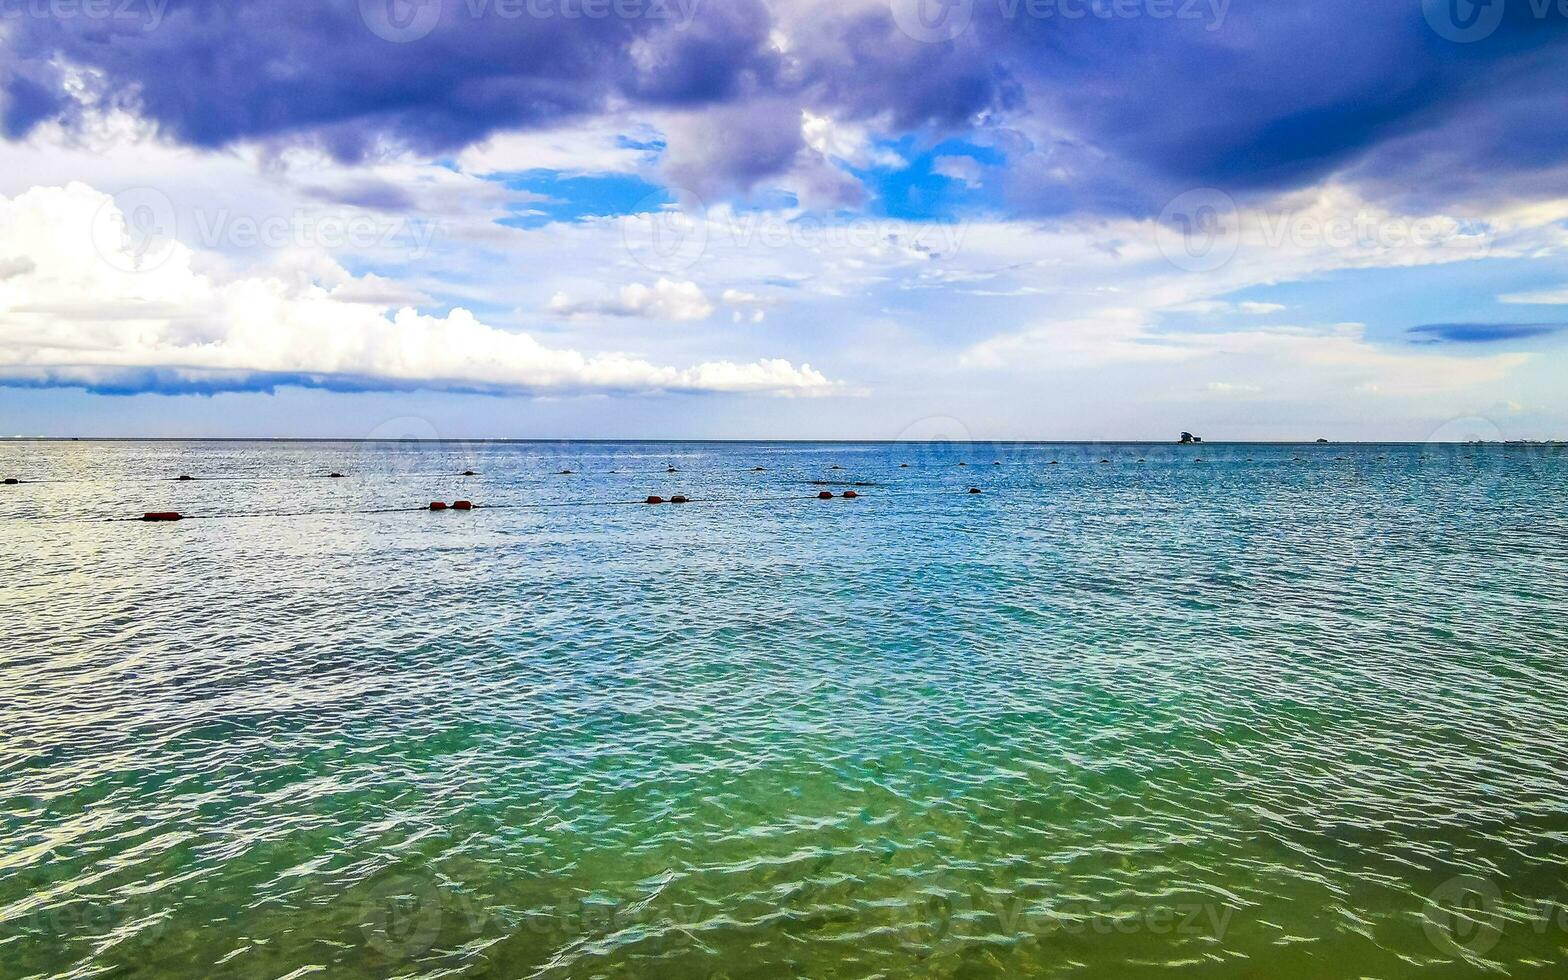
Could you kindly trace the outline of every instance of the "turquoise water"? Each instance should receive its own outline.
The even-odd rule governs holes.
[[[1561,447],[692,444],[0,443],[0,521],[0,977],[950,977],[1207,978],[1563,976],[1568,947],[1568,456]],[[185,512],[179,524],[112,521],[155,509]],[[482,505],[470,514],[418,509],[461,497]],[[692,496],[686,506],[626,504],[651,494]],[[859,483],[860,500],[812,499]]]

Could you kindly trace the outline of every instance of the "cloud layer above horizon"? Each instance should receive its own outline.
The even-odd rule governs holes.
[[[379,389],[610,398],[686,393],[728,398],[811,394],[780,415],[805,430],[849,398],[884,436],[925,412],[972,418],[976,429],[1018,435],[1004,404],[1102,399],[1107,377],[1145,393],[1143,407],[1084,410],[1136,428],[1171,411],[1269,426],[1293,415],[1384,417],[1401,432],[1473,415],[1568,426],[1568,408],[1544,383],[1560,365],[1568,117],[1558,105],[1568,58],[1568,18],[1545,0],[1495,0],[1466,11],[1440,0],[1296,3],[1255,0],[124,0],[28,0],[3,7],[0,38],[0,383],[120,393]]]

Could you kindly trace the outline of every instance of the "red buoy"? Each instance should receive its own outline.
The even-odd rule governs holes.
[[[834,496],[830,491],[822,491],[817,495],[819,500],[831,500]]]
[[[165,522],[178,521],[182,519],[182,514],[175,512],[149,512],[144,514],[142,520],[148,522]]]
[[[664,504],[664,500],[661,496],[652,495],[647,497],[645,502],[650,505]]]
[[[436,501],[431,503],[429,506],[429,511],[444,511],[448,509],[448,505],[443,502]]]
[[[452,506],[454,510],[463,511],[470,511],[474,509],[474,505],[472,502],[465,500],[461,500],[454,502]]]
[[[856,491],[851,490],[844,492],[842,496],[846,499],[857,499],[859,495]]]

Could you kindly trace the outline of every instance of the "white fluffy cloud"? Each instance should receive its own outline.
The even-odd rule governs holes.
[[[1568,305],[1568,285],[1560,288],[1500,295],[1498,299],[1501,303],[1528,305]]]
[[[114,199],[79,182],[65,187],[39,187],[0,202],[0,264],[12,272],[0,281],[0,378],[107,385],[151,371],[221,387],[259,375],[333,382],[530,391],[657,391],[816,393],[831,389],[829,379],[808,366],[768,357],[747,364],[715,359],[684,368],[661,366],[622,352],[590,353],[547,347],[526,334],[497,329],[460,307],[438,317],[387,302],[406,298],[396,286],[373,276],[355,278],[326,259],[271,274],[227,277],[197,269],[197,255],[179,241],[139,245],[132,230],[143,218],[122,214]]]
[[[564,316],[587,316],[598,315],[628,317],[641,317],[678,321],[694,321],[707,319],[715,310],[697,283],[688,281],[675,281],[662,277],[650,286],[638,283],[623,286],[613,299],[576,301],[566,293],[557,293],[551,300],[551,312]]]
[[[981,183],[983,172],[982,165],[973,158],[965,156],[940,156],[933,162],[932,172],[964,183],[969,186],[977,186]]]

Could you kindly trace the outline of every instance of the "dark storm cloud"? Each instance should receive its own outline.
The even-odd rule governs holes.
[[[387,137],[427,153],[454,150],[501,129],[537,126],[596,111],[617,95],[656,105],[696,105],[735,97],[741,87],[770,74],[766,11],[756,0],[729,0],[685,21],[680,10],[694,0],[607,0],[593,8],[608,16],[537,16],[516,0],[172,0],[155,26],[132,19],[32,16],[8,19],[13,38],[0,66],[7,94],[5,129],[14,137],[52,115],[69,114],[59,62],[98,70],[109,84],[103,101],[125,100],[181,142],[212,148],[243,139],[310,138],[350,160]],[[557,0],[549,9],[583,10],[582,0]],[[421,26],[421,11],[439,9],[439,21]]]
[[[0,56],[7,133],[14,138],[50,117],[71,117],[58,64],[80,65],[103,73],[103,101],[125,100],[179,141],[213,148],[241,139],[313,141],[350,160],[388,139],[425,152],[447,152],[504,129],[544,126],[620,104],[721,110],[713,126],[692,128],[709,149],[682,148],[684,178],[702,185],[743,187],[795,165],[799,133],[764,136],[758,127],[796,128],[795,107],[868,123],[888,133],[963,134],[1006,150],[1012,206],[1023,212],[1150,211],[1181,189],[1213,185],[1240,195],[1291,189],[1339,173],[1382,196],[1421,204],[1553,189],[1568,158],[1568,114],[1561,111],[1562,80],[1568,73],[1563,15],[1545,0],[1500,0],[1452,9],[1482,17],[1479,28],[1456,22],[1445,0],[1314,0],[975,0],[969,27],[950,40],[920,41],[881,4],[796,5],[758,0],[599,0],[606,17],[563,16],[596,0],[171,0],[157,23],[62,17],[13,17],[9,49]],[[780,26],[791,40],[781,51],[769,39]]]

